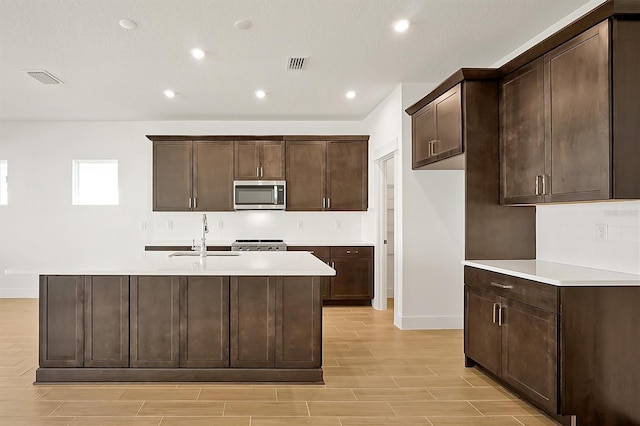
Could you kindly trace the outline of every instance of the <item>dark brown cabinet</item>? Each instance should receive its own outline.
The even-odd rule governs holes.
[[[462,121],[462,85],[458,84],[412,114],[412,168],[416,169],[440,160],[454,156],[463,152]]]
[[[330,296],[330,300],[370,300],[373,296],[373,247],[331,247],[331,258],[332,266],[336,271],[336,275],[332,278]]]
[[[558,307],[559,293],[557,287],[477,269],[465,267],[465,354],[467,358],[480,365],[509,384],[513,388],[540,407],[554,414],[559,413],[558,396],[558,353],[559,349],[558,330]]]
[[[87,276],[85,280],[85,346],[84,367],[129,367],[129,276]]]
[[[233,143],[235,152],[234,159],[235,162],[234,175],[235,180],[285,180],[285,146],[283,141],[237,141]]]
[[[229,141],[212,142],[208,141],[170,141],[162,140],[153,142],[153,211],[228,211],[233,209],[232,187],[233,181],[233,142]]]
[[[366,140],[341,140],[337,141],[286,141],[287,190],[287,210],[310,211],[330,210],[335,211],[363,211],[367,209],[368,203],[368,144]]]
[[[208,368],[229,366],[229,277],[204,277],[190,276],[181,278],[180,287],[180,367]]]
[[[640,93],[637,77],[638,66],[629,66],[640,61],[640,48],[637,41],[640,34],[640,21],[627,21],[607,20],[587,30],[505,77],[501,83],[501,200],[505,204],[582,201],[640,197],[640,173],[630,163],[629,155],[638,155],[640,150],[637,146],[638,108],[630,98]],[[636,71],[635,78],[628,73]]]
[[[169,276],[131,276],[130,335],[130,367],[179,367],[180,355],[179,336],[179,277]]]
[[[39,304],[40,314],[39,335],[40,347],[39,362],[41,367],[83,367],[84,360],[84,277],[78,276],[41,276],[39,288]]]
[[[230,367],[243,367],[260,368],[275,367],[275,335],[276,279],[272,277],[247,277],[231,277],[230,298],[231,311],[230,326],[231,358]]]
[[[320,277],[322,297],[324,302],[341,301],[370,301],[373,297],[373,247],[367,246],[335,246],[331,247],[323,246],[288,246],[286,250],[295,251],[308,251],[336,270],[336,275],[331,277]]]

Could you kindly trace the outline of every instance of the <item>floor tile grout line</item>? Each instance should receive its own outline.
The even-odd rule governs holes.
[[[60,408],[65,402],[66,401],[61,401],[58,406],[51,411],[46,417],[57,417],[51,415]]]
[[[479,414],[484,417],[487,416],[475,406],[472,402],[467,400],[466,402],[470,405],[477,411],[479,412],[477,413],[481,413]]]
[[[138,417],[138,415],[146,403],[146,401],[142,401],[141,405],[140,406],[136,412],[136,414],[132,417]]]
[[[525,424],[520,421],[517,417],[513,416],[512,416],[514,419],[516,421],[520,424],[524,426]]]

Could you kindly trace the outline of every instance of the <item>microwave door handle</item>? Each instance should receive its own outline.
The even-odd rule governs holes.
[[[273,204],[276,205],[277,203],[277,185],[274,185],[273,188]]]

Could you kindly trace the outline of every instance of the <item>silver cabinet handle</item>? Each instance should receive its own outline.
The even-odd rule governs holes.
[[[332,261],[331,263],[331,267],[335,269],[335,262]]]
[[[331,209],[329,208],[331,208],[330,203],[330,197],[327,197],[327,208]]]
[[[192,199],[193,198],[189,197],[189,207],[191,210],[192,206]]]
[[[326,203],[325,200],[326,200],[323,196],[322,201],[322,208],[325,208],[326,207]]]
[[[548,175],[544,174],[542,176],[542,195],[547,195],[546,180],[547,180],[546,177]]]
[[[193,207],[194,209],[197,208],[197,197],[193,197]]]
[[[263,168],[264,167],[260,166],[260,177],[263,178],[264,176]]]
[[[490,282],[490,285],[498,288],[505,289],[510,289],[514,287],[511,285],[506,285],[494,282]]]
[[[432,140],[428,142],[428,156],[433,156],[434,154],[434,150],[433,145],[434,141]]]
[[[497,311],[499,310],[499,306],[501,306],[497,303],[493,303],[493,314],[492,316],[493,320],[493,324],[496,324],[497,320]]]
[[[535,196],[540,195],[539,186],[540,175],[537,175],[535,178]]]
[[[507,308],[503,306],[499,306],[498,313],[498,325],[501,326],[504,324],[503,319],[503,309],[505,309]]]
[[[260,177],[259,169],[260,169],[258,165],[256,168],[256,177],[260,178],[258,177]]]
[[[438,141],[437,139],[435,140],[433,140],[433,151],[432,155],[437,155],[437,152],[436,145]]]

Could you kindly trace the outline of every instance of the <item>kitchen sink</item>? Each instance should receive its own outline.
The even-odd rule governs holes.
[[[208,256],[239,256],[240,254],[239,252],[225,251],[210,251],[205,254]],[[179,251],[170,254],[169,257],[180,256],[185,256],[200,257],[200,251]]]

